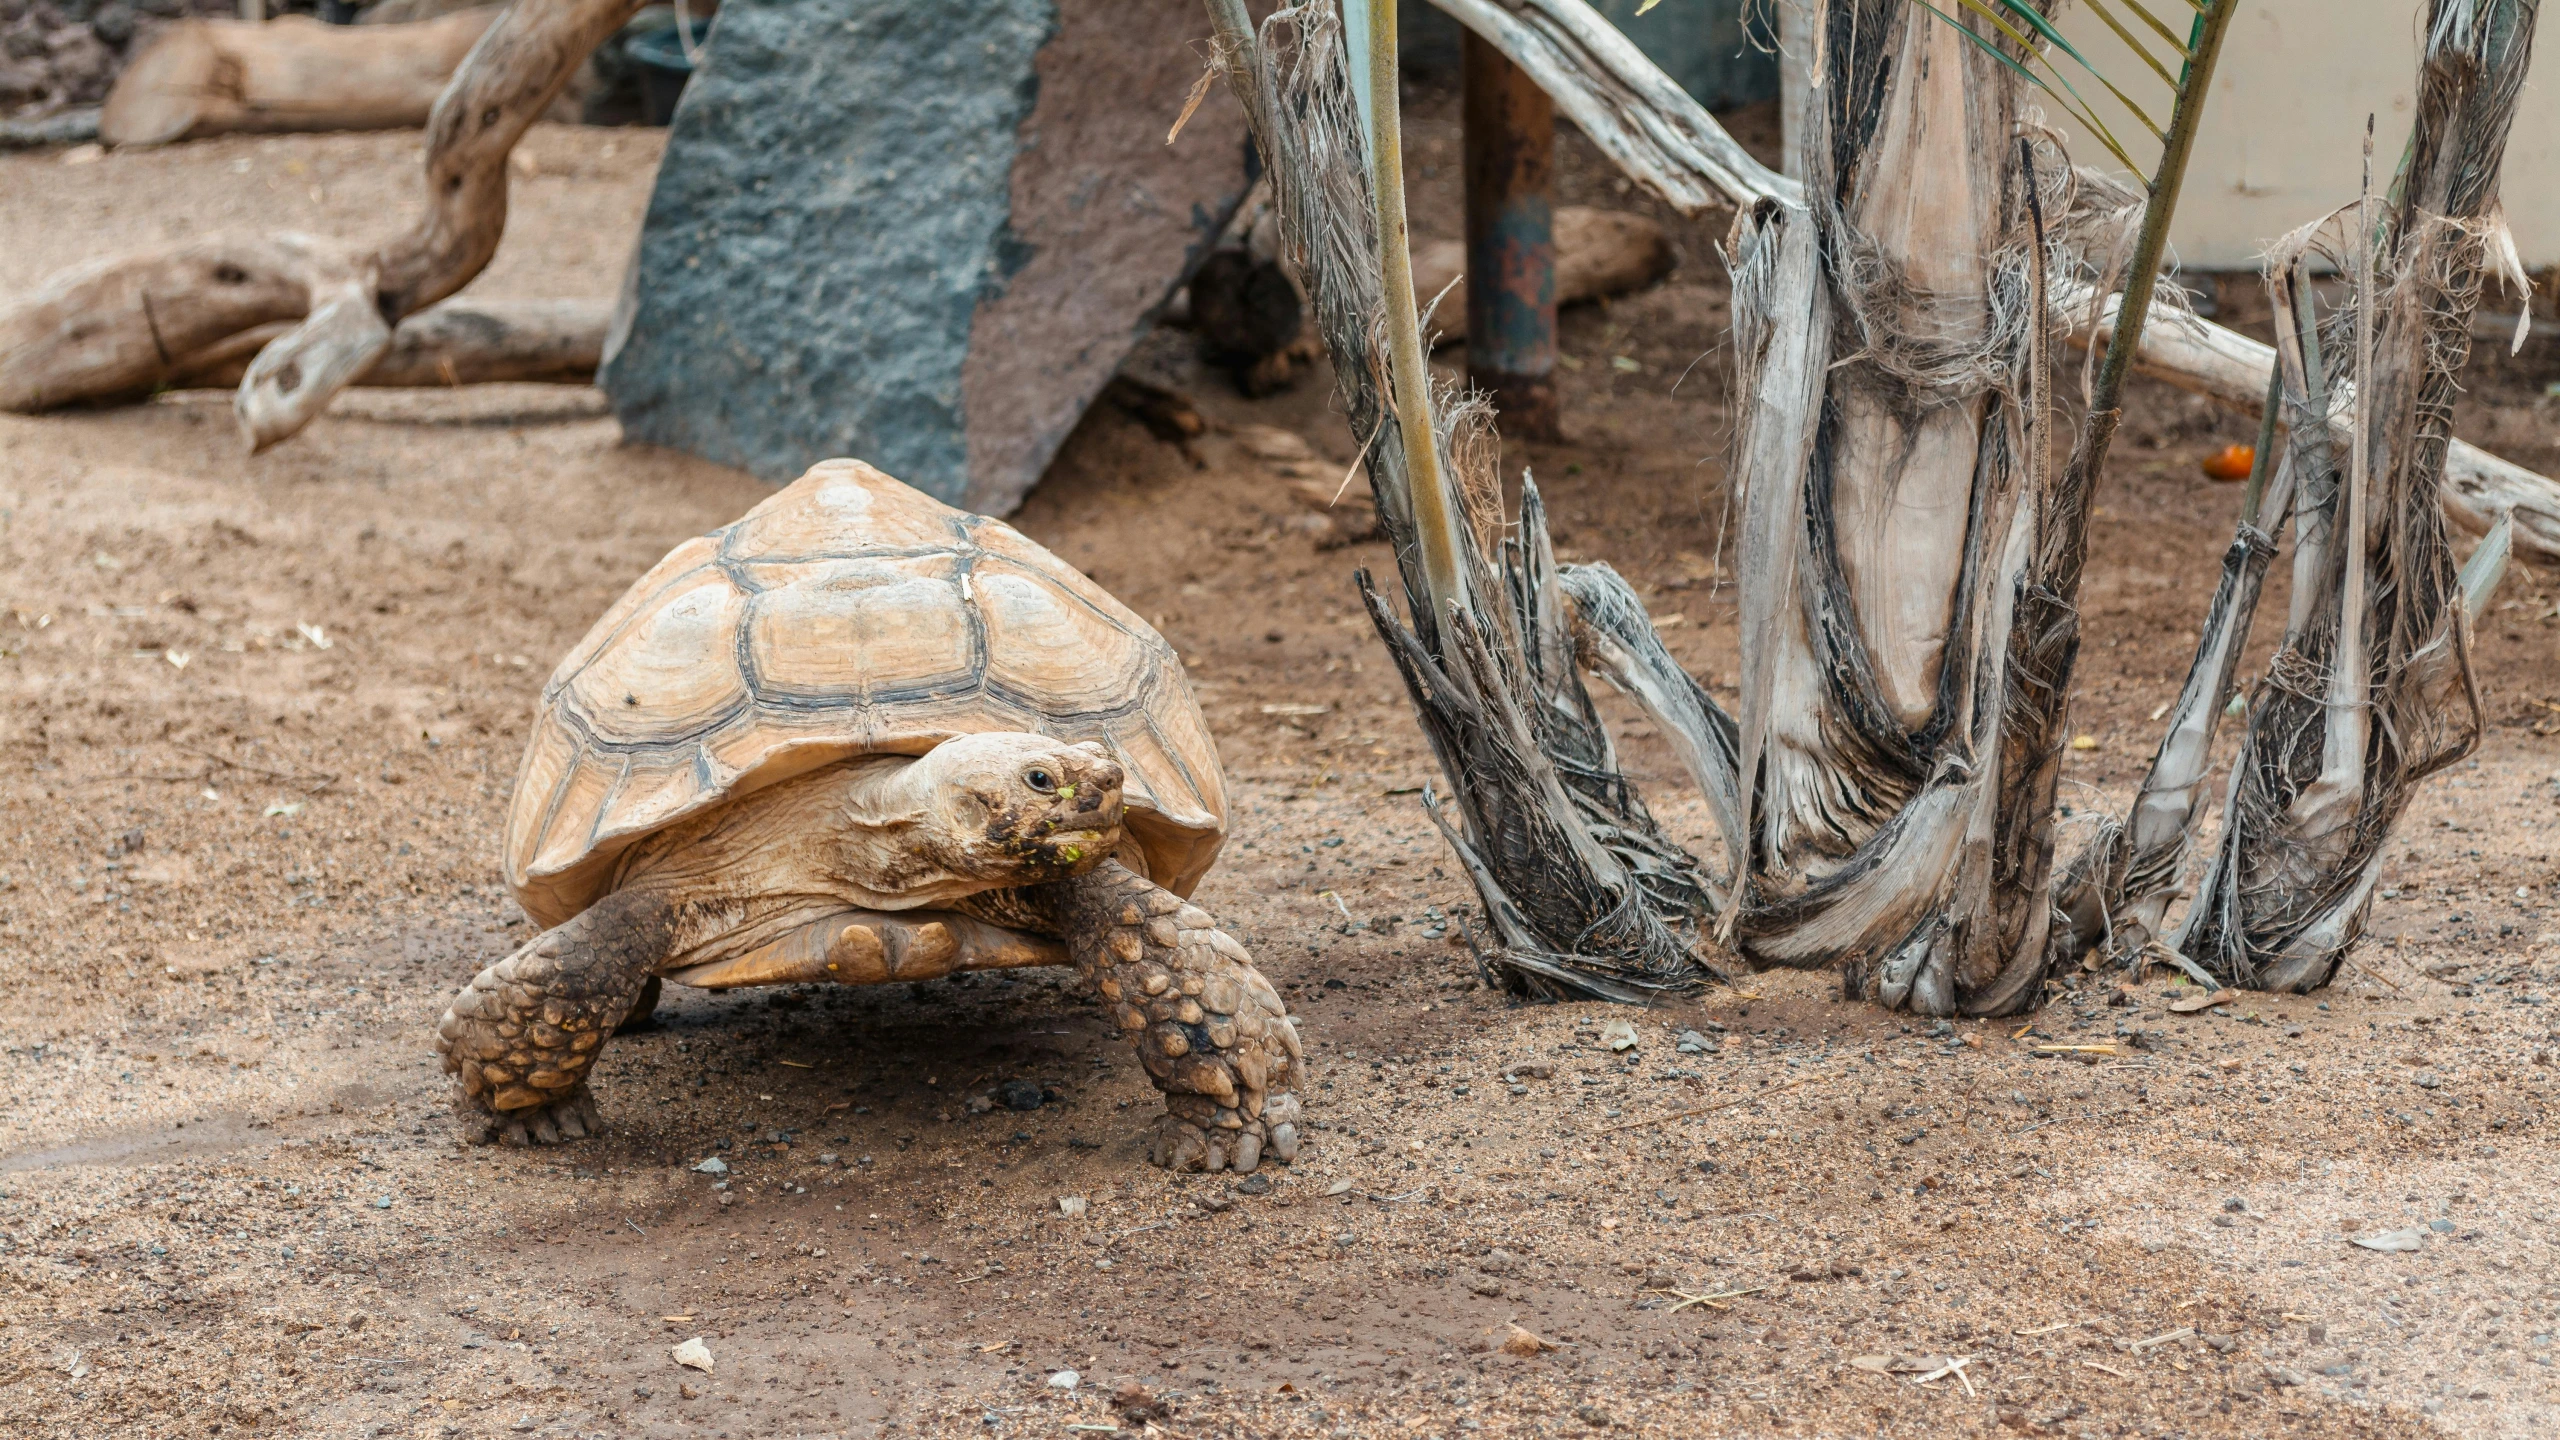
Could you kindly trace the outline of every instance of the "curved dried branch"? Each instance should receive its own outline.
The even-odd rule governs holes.
[[[390,344],[390,326],[460,289],[484,268],[502,237],[507,212],[508,157],[525,132],[561,92],[592,50],[636,14],[642,0],[518,0],[481,36],[439,99],[427,125],[426,213],[412,230],[378,248],[369,324],[346,303],[325,305],[261,353],[238,393],[234,410],[253,449],[262,449],[298,431]]]
[[[1763,196],[1800,204],[1801,189],[1795,182],[1759,163],[1618,29],[1582,0],[1431,0],[1439,8],[1495,46],[1536,81],[1578,127],[1630,175],[1687,215],[1717,205],[1742,207]]]
[[[2467,533],[2485,534],[2501,516],[2513,517],[2515,552],[2539,565],[2560,565],[2560,482],[2508,462],[2456,438],[2449,442],[2442,493],[2448,516]],[[2273,347],[2202,320],[2189,318],[2145,328],[2137,365],[2145,375],[2241,409],[2255,410],[2276,364]],[[2078,284],[2056,294],[2057,319],[2071,318],[2074,344],[2106,343],[2122,297],[2109,294],[2091,324],[2092,291]],[[2347,407],[2335,406],[2331,429],[2344,441]]]

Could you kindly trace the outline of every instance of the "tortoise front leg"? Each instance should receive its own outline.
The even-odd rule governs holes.
[[[436,1046],[447,1072],[459,1078],[456,1109],[473,1143],[546,1144],[597,1133],[602,1127],[584,1079],[604,1039],[629,1015],[673,941],[674,911],[662,899],[645,893],[616,892],[482,971],[455,999],[437,1027]]]
[[[1280,998],[1238,942],[1217,927],[1208,913],[1110,860],[1087,874],[1033,891],[1058,910],[1059,929],[1079,967],[1102,996],[1168,1105],[1151,1146],[1151,1161],[1178,1171],[1253,1171],[1265,1154],[1286,1164],[1297,1154],[1299,1102],[1288,1088],[1302,1059],[1298,1036]]]

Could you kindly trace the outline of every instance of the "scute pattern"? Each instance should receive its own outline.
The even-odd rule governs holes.
[[[636,839],[720,801],[860,753],[919,754],[956,735],[1018,729],[1103,744],[1126,769],[1129,824],[1156,882],[1188,895],[1224,840],[1224,789],[1214,746],[1176,654],[1144,622],[1084,576],[1004,524],[947,507],[858,461],[826,461],[728,527],[677,546],[603,616],[546,685],[512,803],[506,842],[508,879],[531,918],[550,927],[581,911],[609,887],[612,859]]]

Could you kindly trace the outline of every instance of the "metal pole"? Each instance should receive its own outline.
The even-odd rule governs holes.
[[[1561,438],[1553,376],[1556,360],[1555,256],[1552,231],[1553,105],[1546,93],[1497,49],[1470,30],[1463,40],[1463,101],[1468,367],[1470,383],[1492,395],[1502,431],[1516,438],[1554,441]]]

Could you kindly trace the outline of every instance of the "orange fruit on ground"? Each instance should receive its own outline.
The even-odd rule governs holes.
[[[2254,466],[2254,446],[2233,444],[2214,452],[2203,459],[2201,469],[2207,477],[2217,481],[2240,481],[2248,478]]]

